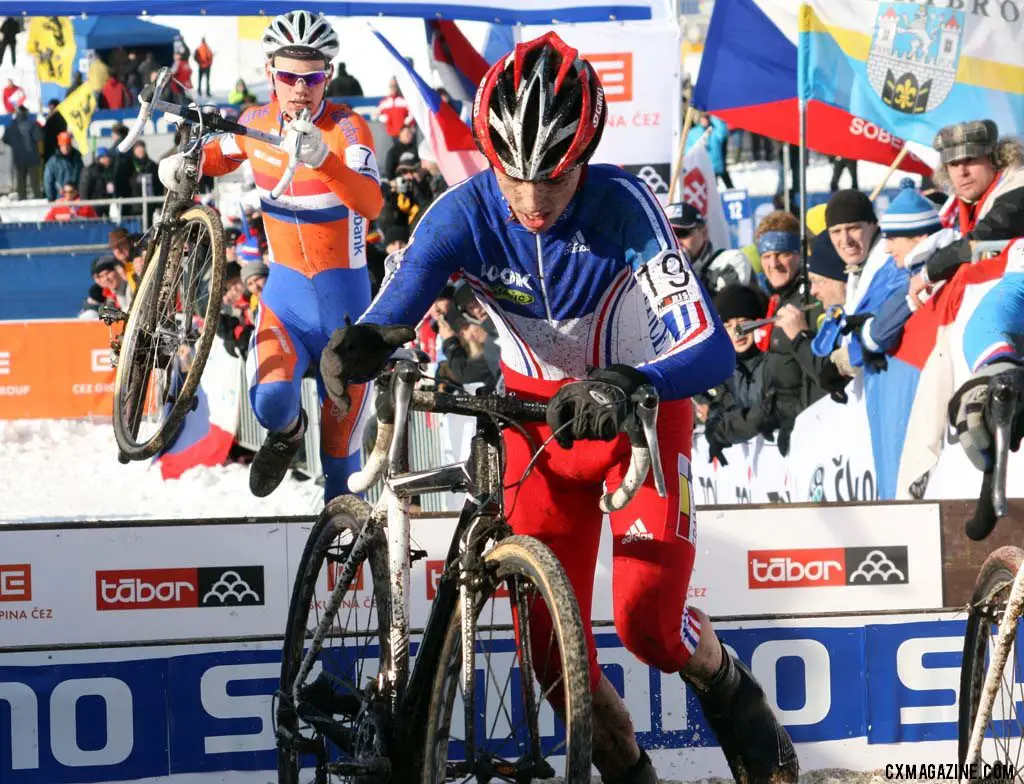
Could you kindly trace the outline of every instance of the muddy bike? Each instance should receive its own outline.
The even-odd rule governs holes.
[[[384,479],[380,499],[373,508],[356,495],[331,500],[312,528],[297,574],[288,617],[276,711],[280,784],[303,782],[534,782],[559,776],[569,784],[591,781],[591,702],[586,645],[578,605],[563,569],[549,549],[532,537],[513,535],[505,519],[502,428],[544,421],[546,404],[510,396],[454,394],[415,388],[424,354],[401,349],[393,357],[392,368],[377,379],[377,443],[363,470],[348,481],[356,494]],[[411,496],[443,491],[467,492],[467,500],[453,535],[435,597],[411,667],[409,580],[411,564],[427,553],[411,549],[408,507]],[[467,462],[416,472],[407,472],[403,449],[410,410],[476,417],[476,428]],[[605,512],[628,505],[653,466],[656,487],[665,494],[655,428],[658,400],[652,387],[634,394],[639,425],[631,429],[632,458],[623,484],[600,500]],[[550,634],[525,621],[534,613],[548,613]],[[529,471],[547,442],[536,449]]]
[[[194,407],[195,395],[215,337],[225,282],[224,231],[217,211],[196,202],[202,148],[211,133],[228,133],[249,136],[278,146],[284,138],[258,131],[220,117],[217,107],[175,104],[161,99],[171,80],[169,69],[161,69],[150,100],[143,103],[131,132],[118,146],[119,152],[129,153],[156,109],[180,118],[186,129],[179,149],[187,161],[187,181],[180,190],[167,191],[159,217],[143,241],[143,274],[127,311],[104,305],[99,316],[109,325],[124,322],[123,332],[111,338],[112,360],[116,366],[114,387],[113,426],[121,462],[148,459],[172,442],[186,413]],[[298,161],[290,156],[286,172],[269,197],[277,199],[290,182]]]
[[[969,770],[970,777],[989,780],[1024,780],[1024,717],[1021,706],[1022,692],[1017,678],[1024,674],[1024,659],[1020,659],[1017,635],[1021,615],[1024,610],[1024,549],[1006,545],[993,551],[981,566],[969,604],[959,688],[958,747],[960,764],[977,766]],[[974,517],[966,523],[966,535],[977,542],[985,539],[1009,510],[1006,495],[1006,476],[1009,453],[1017,418],[1024,404],[1024,367],[995,375],[989,383],[985,416],[993,436],[994,465],[983,475],[982,487]]]

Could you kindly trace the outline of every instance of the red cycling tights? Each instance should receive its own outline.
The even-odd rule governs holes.
[[[651,473],[631,503],[624,509],[610,515],[613,538],[613,587],[615,627],[622,644],[642,662],[665,672],[679,672],[696,649],[701,625],[686,606],[687,591],[694,561],[696,528],[690,468],[692,409],[689,400],[662,402],[658,416],[658,438],[668,497],[658,497]],[[610,492],[620,485],[632,454],[627,436],[621,434],[614,442],[580,441],[567,451],[552,440],[523,484],[506,491],[505,506],[513,532],[535,537],[551,548],[565,569],[579,605],[587,641],[591,689],[596,688],[600,675],[590,618],[596,566],[603,515],[598,506],[605,481]],[[546,607],[533,610],[530,625],[535,670],[541,683],[548,686],[560,668],[552,659],[550,641],[551,622]],[[505,487],[518,482],[532,456],[531,445],[520,432],[505,430],[506,460]],[[507,385],[523,398],[549,398],[564,382],[536,381],[504,369]],[[538,446],[551,434],[547,425],[531,424],[523,426]]]

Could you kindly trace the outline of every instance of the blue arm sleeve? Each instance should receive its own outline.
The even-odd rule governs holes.
[[[388,257],[386,264],[387,272],[376,297],[358,321],[364,323],[387,325],[405,324],[415,326],[422,318],[452,275],[459,270],[464,246],[469,241],[466,222],[449,190],[435,201],[417,224],[408,246]]]
[[[685,252],[679,249],[674,235],[669,228],[660,204],[641,183],[624,181],[631,198],[624,203],[633,204],[634,210],[624,210],[623,221],[627,259],[647,301],[654,345],[664,345],[658,357],[637,367],[651,380],[663,400],[684,399],[712,388],[730,378],[735,370],[735,351],[704,287],[694,273]]]
[[[865,347],[877,353],[888,353],[900,342],[906,322],[913,314],[907,301],[908,286],[904,286],[892,293],[882,304],[874,318],[867,323],[862,330]]]

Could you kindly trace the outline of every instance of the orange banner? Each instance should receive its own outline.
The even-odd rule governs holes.
[[[0,322],[0,419],[56,419],[111,415],[114,372],[110,360],[108,328],[103,323],[77,320]]]

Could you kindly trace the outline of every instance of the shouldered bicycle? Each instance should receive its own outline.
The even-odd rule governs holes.
[[[315,782],[534,782],[559,776],[569,784],[591,781],[591,700],[586,649],[579,609],[564,570],[547,547],[531,537],[512,535],[503,503],[503,428],[545,419],[546,402],[496,395],[479,396],[414,389],[427,356],[404,348],[393,355],[390,368],[376,381],[377,441],[364,469],[349,479],[350,490],[361,493],[383,479],[381,497],[373,508],[355,494],[332,499],[312,528],[297,573],[288,616],[276,713],[280,783]],[[467,499],[450,544],[442,576],[411,668],[409,577],[412,563],[427,554],[410,547],[409,498],[420,493],[465,490]],[[403,449],[410,410],[476,417],[477,424],[468,461],[418,472],[407,471]],[[634,393],[638,424],[630,425],[631,461],[622,485],[600,499],[603,511],[619,510],[629,503],[651,470],[659,493],[665,493],[656,433],[658,398],[652,386]],[[524,621],[537,613],[549,613],[551,638],[539,640]],[[369,585],[369,601],[359,600],[359,582]],[[529,470],[547,443],[537,449]]]
[[[170,69],[161,69],[149,101],[144,101],[130,134],[118,145],[119,152],[129,153],[156,109],[180,118],[186,128],[179,150],[187,158],[187,181],[181,190],[168,190],[158,219],[144,238],[143,274],[127,311],[104,305],[99,316],[109,326],[123,321],[123,332],[112,336],[111,346],[116,372],[114,384],[113,426],[121,463],[150,458],[173,440],[187,412],[193,407],[196,391],[214,340],[225,283],[224,233],[219,214],[211,207],[194,202],[200,176],[201,150],[210,133],[227,133],[251,136],[274,146],[280,145],[284,137],[264,133],[221,117],[216,107],[173,103],[160,99],[171,80]],[[286,171],[269,196],[276,200],[289,184],[299,161],[290,153]]]

